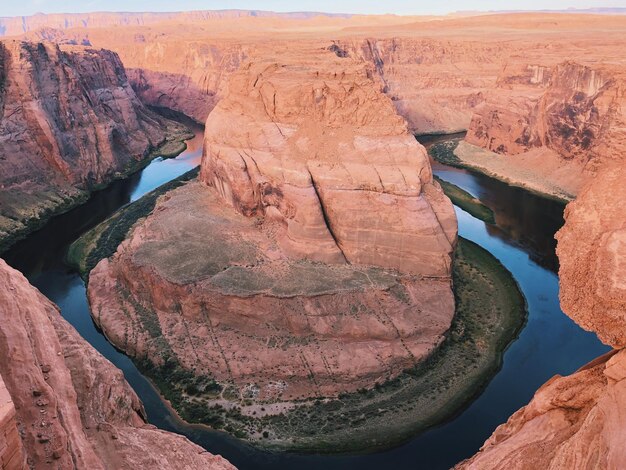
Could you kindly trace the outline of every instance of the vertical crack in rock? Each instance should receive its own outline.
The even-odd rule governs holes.
[[[332,228],[331,222],[327,212],[327,208],[325,207],[324,202],[319,190],[316,182],[308,168],[307,169],[311,182],[312,186],[315,192],[323,218],[327,228],[328,232],[334,241],[342,256],[344,261],[348,264],[350,264],[350,262],[346,256],[342,249],[339,241]]]

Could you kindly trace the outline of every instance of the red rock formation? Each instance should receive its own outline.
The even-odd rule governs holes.
[[[263,62],[246,66],[231,78],[228,93],[212,112],[206,124],[204,157],[200,179],[216,188],[222,197],[244,215],[262,217],[285,226],[277,234],[281,247],[294,257],[334,263],[341,262],[374,265],[426,276],[450,276],[450,259],[456,235],[456,221],[451,205],[434,184],[426,153],[409,132],[403,119],[396,114],[390,99],[381,93],[381,84],[372,79],[373,70],[341,58],[300,59],[285,63]]]
[[[0,377],[0,467],[4,470],[20,470],[26,468],[26,457],[18,431],[15,408],[13,402],[1,376]]]
[[[122,373],[96,351],[63,319],[55,306],[31,286],[23,276],[0,260],[0,372],[15,405],[17,421],[30,468],[70,468],[99,469],[122,468],[204,468],[223,470],[234,468],[220,457],[213,456],[181,436],[158,430],[146,424],[144,411],[141,403],[124,378]]]
[[[53,212],[64,209],[86,196],[86,191],[109,181],[132,168],[166,139],[168,127],[174,124],[156,115],[141,104],[130,86],[118,56],[114,52],[86,48],[5,40],[0,45],[0,239],[24,233],[32,223]]]
[[[605,165],[621,159],[626,141],[626,117],[623,111],[626,105],[625,76],[622,69],[609,65],[586,66],[571,60],[554,66],[514,64],[505,68],[497,83],[497,87],[489,92],[487,101],[476,110],[466,137],[466,142],[505,156],[506,161],[534,173],[538,177],[572,195],[576,195],[583,183]],[[465,148],[458,155],[462,158],[468,152]],[[485,155],[486,167],[490,166]]]
[[[561,303],[565,312],[584,328],[596,332],[602,341],[618,349],[597,359],[570,376],[564,377],[556,376],[542,386],[528,405],[517,412],[487,440],[479,453],[457,467],[465,469],[586,469],[590,468],[621,469],[626,459],[626,449],[623,444],[626,437],[626,419],[621,411],[626,407],[626,327],[624,319],[626,308],[626,222],[621,210],[626,193],[626,168],[620,165],[606,168],[582,190],[576,201],[569,204],[566,211],[566,224],[557,235],[560,264]]]
[[[158,364],[175,362],[198,375],[212,375],[219,383],[234,385],[241,396],[267,401],[333,395],[386,381],[430,354],[440,344],[455,312],[450,283],[451,254],[456,240],[456,220],[450,203],[433,180],[425,151],[408,132],[371,70],[326,52],[283,62],[250,63],[232,77],[228,95],[217,105],[207,122],[201,178],[216,190],[197,182],[166,194],[146,220],[138,224],[113,258],[100,262],[90,275],[89,296],[94,318],[114,344],[138,358]]]

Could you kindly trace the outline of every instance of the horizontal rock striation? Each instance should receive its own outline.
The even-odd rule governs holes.
[[[61,316],[56,306],[33,288],[23,276],[0,260],[0,371],[15,407],[15,417],[30,468],[65,468],[98,469],[123,468],[201,468],[225,470],[234,468],[219,456],[213,456],[181,436],[158,430],[146,423],[143,406],[124,378],[123,374],[88,344]],[[0,388],[0,400],[4,396]]]
[[[450,276],[450,260],[456,236],[456,219],[450,203],[433,180],[426,152],[409,133],[404,120],[396,114],[390,99],[380,92],[381,83],[374,79],[372,69],[335,59],[324,62],[324,67],[306,62],[249,64],[231,78],[228,94],[211,113],[206,125],[204,155],[200,179],[215,188],[223,199],[244,215],[262,217],[269,223],[279,225],[277,237],[282,248],[294,257],[333,263],[369,264],[424,276],[445,277]]]
[[[86,197],[87,192],[133,169],[163,142],[176,125],[148,110],[137,98],[129,84],[122,64],[115,53],[76,46],[58,46],[50,44],[5,40],[0,44],[0,240],[15,237],[46,216],[67,208]]]
[[[433,179],[425,151],[408,132],[404,119],[397,116],[374,73],[362,64],[345,63],[328,51],[287,61],[251,63],[232,76],[227,97],[220,101],[207,120],[204,155],[199,180],[163,195],[152,214],[138,225],[112,258],[100,262],[90,274],[89,297],[95,319],[113,343],[135,357],[159,366],[175,364],[200,376],[210,376],[237,397],[267,401],[331,396],[384,382],[432,354],[449,328],[455,310],[450,277],[451,254],[456,242],[456,220],[452,206]]]

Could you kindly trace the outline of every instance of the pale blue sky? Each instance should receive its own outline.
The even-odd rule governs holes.
[[[626,7],[626,0],[410,0],[378,0],[374,1],[360,0],[227,0],[0,0],[0,16],[10,16],[29,15],[34,13],[108,11],[170,11],[232,8],[283,11],[316,11],[358,13],[434,14],[438,14],[461,10],[470,10],[563,9],[571,7],[580,8],[607,7]]]

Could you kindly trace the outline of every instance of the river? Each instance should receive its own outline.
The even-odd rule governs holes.
[[[221,454],[242,470],[253,469],[357,469],[362,470],[386,468],[403,469],[444,469],[475,453],[489,435],[515,411],[528,402],[538,388],[554,374],[568,374],[608,350],[593,334],[583,331],[560,310],[558,298],[558,261],[555,254],[554,234],[562,224],[563,205],[537,196],[482,175],[434,163],[433,171],[442,179],[453,183],[471,193],[494,211],[497,225],[490,226],[456,207],[460,235],[477,243],[497,257],[515,277],[528,303],[528,321],[518,338],[506,351],[502,368],[479,396],[448,421],[391,450],[371,454],[349,455],[299,455],[259,451],[224,433],[182,423],[170,411],[147,379],[143,377],[128,357],[114,348],[95,326],[90,317],[85,285],[80,276],[65,265],[63,259],[69,245],[85,231],[105,219],[117,209],[200,164],[203,129],[195,127],[195,138],[188,142],[188,149],[175,159],[156,159],[140,172],[94,194],[86,204],[53,219],[43,228],[16,245],[3,255],[7,262],[25,274],[32,284],[60,307],[63,315],[87,341],[121,370],[144,403],[150,422],[158,427],[183,434],[213,453]]]

